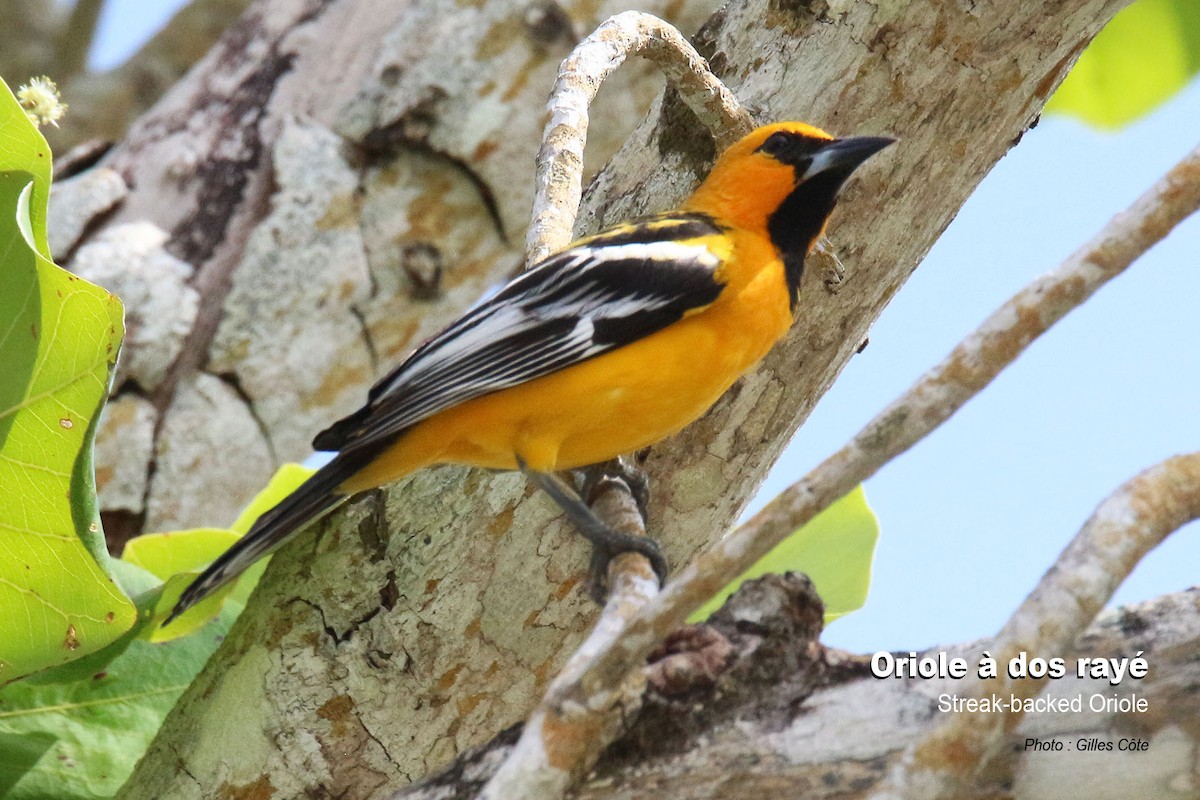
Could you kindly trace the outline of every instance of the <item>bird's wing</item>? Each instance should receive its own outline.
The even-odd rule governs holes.
[[[718,245],[722,231],[711,218],[700,214],[673,214],[638,220],[583,240],[526,271],[413,352],[401,365],[371,388],[367,405],[317,436],[313,445],[320,450],[356,449],[388,439],[413,424],[459,403],[544,376],[644,337],[713,302],[724,287],[717,273],[727,252]]]

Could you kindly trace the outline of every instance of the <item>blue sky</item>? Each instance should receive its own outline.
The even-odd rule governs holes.
[[[1200,449],[1200,219],[1193,217],[1082,307],[1052,329],[945,425],[866,483],[867,496],[883,527],[867,608],[834,623],[825,641],[856,650],[916,648],[993,634],[1104,497],[1133,475],[1172,455]],[[775,467],[756,502],[761,503],[832,453],[1021,286],[1056,265],[1200,142],[1200,82],[1195,82],[1150,116],[1117,133],[1098,132],[1068,118],[1047,117],[996,165],[871,331],[869,348],[853,359]],[[1200,583],[1200,532],[1193,523],[1151,554],[1119,590],[1116,601],[1132,602]]]
[[[99,22],[89,63],[93,69],[108,69],[121,63],[145,41],[151,37],[175,14],[176,10],[186,5],[186,0],[106,0]]]
[[[866,608],[835,623],[824,636],[828,643],[862,651],[917,648],[993,634],[1103,498],[1129,477],[1171,455],[1200,449],[1200,220],[1192,217],[1127,272],[1052,330],[955,417],[868,482],[867,494],[883,525],[871,594]],[[1066,118],[1048,117],[996,166],[873,328],[867,350],[853,359],[769,477],[756,503],[760,504],[833,452],[1015,291],[1062,260],[1200,141],[1200,82],[1196,82],[1151,116],[1117,133],[1098,132]],[[1144,599],[1200,583],[1200,526],[1193,524],[1152,553],[1118,592],[1120,603]],[[120,0],[107,4],[92,63],[112,66],[165,21],[179,3]]]

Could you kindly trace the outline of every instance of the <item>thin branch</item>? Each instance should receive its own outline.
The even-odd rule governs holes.
[[[1054,270],[1028,285],[995,312],[944,360],[868,424],[852,441],[776,498],[748,522],[686,568],[654,602],[641,611],[618,640],[583,670],[575,686],[561,688],[560,703],[572,696],[586,698],[595,686],[616,685],[628,671],[639,669],[649,651],[719,589],[739,575],[800,526],[944,422],[994,378],[1040,335],[1119,273],[1200,206],[1200,150],[1199,146],[1126,210],[1112,219],[1094,238]]]
[[[642,671],[630,672],[622,681],[592,695],[586,704],[555,701],[562,693],[560,686],[574,684],[585,665],[613,644],[631,618],[658,593],[658,581],[647,559],[639,554],[627,553],[615,557],[609,566],[609,597],[595,628],[552,683],[544,700],[526,722],[520,739],[480,794],[481,800],[556,800],[590,769],[605,747],[620,733],[622,720],[639,709],[646,679]],[[592,508],[615,529],[644,536],[642,517],[628,489],[612,483],[600,486]]]
[[[720,150],[751,130],[751,119],[730,91],[712,74],[707,63],[674,27],[655,16],[629,10],[608,19],[578,45],[562,63],[548,106],[549,115],[536,161],[537,179],[532,221],[526,236],[527,262],[532,264],[569,244],[582,193],[583,153],[589,121],[589,108],[601,84],[631,55],[640,55],[654,62],[703,124],[711,130]]]
[[[1185,524],[1200,517],[1200,452],[1171,458],[1133,478],[1104,500],[987,649],[1001,666],[1020,653],[1048,657],[1067,652],[1144,555]],[[959,797],[1007,743],[1007,735],[1024,716],[1016,702],[1009,713],[959,712],[908,748],[885,782],[870,796],[875,800]],[[1002,667],[995,678],[984,681],[976,677],[957,694],[961,697],[996,695],[1030,698],[1039,694],[1045,680],[1010,678]]]
[[[527,263],[532,263],[569,244],[582,192],[583,156],[591,104],[601,83],[632,54],[639,54],[657,63],[670,83],[711,131],[719,147],[726,146],[750,130],[750,119],[729,90],[711,73],[706,62],[674,27],[652,15],[629,11],[610,18],[575,48],[563,62],[549,104],[550,115],[537,158],[537,188],[533,217],[527,236]],[[593,765],[606,746],[620,733],[621,721],[638,709],[646,676],[640,671],[629,672],[613,683],[596,686],[582,704],[569,697],[584,667],[610,647],[631,619],[658,593],[657,580],[646,557],[625,553],[610,562],[608,599],[595,629],[551,685],[543,701],[528,720],[519,741],[480,795],[493,800],[515,797],[533,800],[558,798]],[[644,522],[627,483],[602,480],[593,507],[597,514],[616,529],[645,537]]]

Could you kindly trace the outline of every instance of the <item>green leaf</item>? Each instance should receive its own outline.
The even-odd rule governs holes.
[[[234,524],[242,530],[203,529],[143,535],[128,542],[123,557],[110,565],[124,592],[135,597],[142,616],[122,637],[97,652],[0,690],[0,796],[17,800],[52,797],[67,800],[111,797],[125,780],[184,687],[188,685],[245,605],[238,598],[248,592],[261,573],[261,562],[235,585],[189,610],[164,633],[158,625],[197,571],[231,545],[258,517],[307,479],[314,471],[292,463],[282,466]]]
[[[12,789],[16,784],[45,754],[57,739],[54,735],[46,733],[26,733],[20,734],[0,733],[0,797],[9,797]]]
[[[240,538],[236,533],[223,529],[201,528],[177,532],[153,533],[135,537],[128,542],[122,554],[122,560],[139,566],[164,581],[175,574],[197,569],[210,562]]]
[[[0,78],[0,163],[0,172],[21,171],[28,173],[27,179],[20,182],[20,189],[32,180],[33,186],[29,207],[30,211],[28,233],[38,253],[48,261],[52,259],[47,238],[47,214],[52,172],[52,161],[50,148],[37,128],[33,125],[6,83]]]
[[[224,529],[194,529],[185,531],[148,534],[131,539],[127,544],[121,560],[140,566],[164,581],[156,590],[152,600],[152,616],[142,634],[152,641],[165,641],[194,633],[220,612],[224,600],[232,591],[232,585],[215,593],[189,610],[165,630],[159,626],[200,569],[238,540],[238,534]]]
[[[218,613],[227,599],[242,607],[264,571],[267,559],[263,559],[246,571],[236,582],[217,591],[187,611],[165,629],[160,626],[182,593],[203,568],[236,542],[253,524],[261,514],[269,510],[311,476],[315,470],[291,463],[282,465],[236,520],[232,530],[202,529],[148,534],[130,539],[122,555],[122,561],[138,566],[159,578],[163,583],[150,594],[138,596],[139,606],[148,605],[151,609],[141,633],[152,641],[165,641],[189,634],[200,628]]]
[[[1077,63],[1045,107],[1047,112],[1071,115],[1099,128],[1118,128],[1149,112],[1179,91],[1200,68],[1200,4],[1194,0],[1138,0],[1117,14],[1081,55]]]
[[[48,258],[45,223],[50,177],[50,151],[7,87],[0,80],[0,287],[0,465],[0,651],[0,683],[99,651],[122,636],[133,625],[137,610],[105,570],[109,562],[98,520],[91,457],[95,423],[105,397],[123,330],[123,311],[117,298],[55,266]]]
[[[690,622],[707,620],[743,582],[769,573],[802,572],[809,576],[826,606],[826,624],[863,606],[867,596],[875,548],[879,533],[878,520],[866,501],[864,488],[859,485],[781,543],[691,616]]]
[[[274,474],[266,487],[258,493],[241,513],[230,528],[240,535],[244,535],[263,513],[268,511],[289,495],[305,481],[315,473],[314,469],[295,463],[284,463]]]
[[[118,656],[143,632],[152,617],[156,596],[160,591],[161,581],[138,566],[116,559],[109,562],[113,577],[126,596],[133,598],[139,616],[134,625],[114,642],[95,652],[56,667],[44,669],[26,677],[22,680],[34,684],[65,683],[88,679],[94,674],[101,671]]]
[[[102,671],[72,684],[40,685],[25,681],[0,689],[0,793],[8,800],[69,800],[112,797],[125,780],[161,725],[166,714],[215,649],[231,625],[237,609],[231,608],[197,634],[162,645],[136,640]]]

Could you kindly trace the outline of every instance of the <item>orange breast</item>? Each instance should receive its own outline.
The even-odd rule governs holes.
[[[728,274],[726,291],[711,305],[646,338],[528,383],[475,399],[434,415],[413,427],[393,447],[342,487],[354,493],[388,482],[433,463],[457,463],[487,468],[515,469],[517,453],[535,470],[546,471],[577,468],[637,450],[677,432],[702,414],[785,334],[791,322],[782,265],[756,241],[757,252],[742,253],[741,264],[753,263],[744,257],[755,256],[761,268],[751,273]]]

